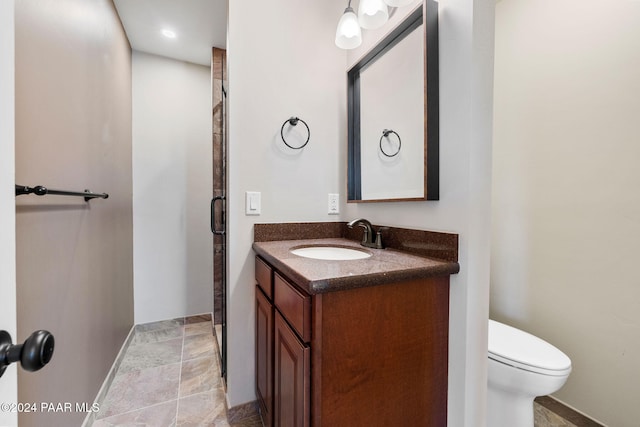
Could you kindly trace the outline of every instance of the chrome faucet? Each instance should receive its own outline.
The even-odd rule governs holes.
[[[366,219],[360,218],[352,221],[347,224],[348,228],[353,228],[354,226],[358,226],[363,228],[363,238],[361,244],[362,246],[379,249],[383,249],[382,238],[381,231],[387,229],[387,227],[379,227],[374,240],[374,232],[372,224]]]

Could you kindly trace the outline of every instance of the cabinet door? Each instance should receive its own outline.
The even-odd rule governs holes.
[[[258,286],[256,286],[256,392],[265,427],[271,427],[273,418],[273,342],[274,320],[274,308]]]
[[[310,351],[309,347],[304,346],[280,314],[276,310],[275,317],[275,332],[274,377],[275,384],[274,395],[274,421],[276,427],[308,427],[310,420],[309,408],[310,404]]]

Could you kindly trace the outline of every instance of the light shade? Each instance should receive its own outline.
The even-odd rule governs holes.
[[[362,42],[362,35],[360,27],[358,23],[358,19],[352,7],[347,7],[338,24],[336,32],[335,44],[340,48],[345,49],[352,49],[358,47]]]
[[[384,4],[385,2],[388,6],[395,7],[403,7],[415,2],[415,0],[384,0]]]
[[[374,29],[379,28],[387,22],[388,18],[388,9],[386,4],[381,0],[361,0],[359,4],[358,13],[358,20],[361,27],[367,29]]]

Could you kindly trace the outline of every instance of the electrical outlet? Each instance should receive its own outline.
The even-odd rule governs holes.
[[[339,194],[333,193],[329,193],[328,196],[328,214],[333,215],[339,214]]]

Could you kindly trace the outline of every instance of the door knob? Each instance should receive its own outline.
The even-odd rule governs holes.
[[[46,365],[51,359],[53,354],[55,342],[53,335],[49,332],[44,330],[38,330],[31,334],[23,344],[13,345],[10,334],[6,331],[0,329],[0,377],[4,372],[6,367],[12,363],[19,361],[23,369],[30,371],[37,371]]]

